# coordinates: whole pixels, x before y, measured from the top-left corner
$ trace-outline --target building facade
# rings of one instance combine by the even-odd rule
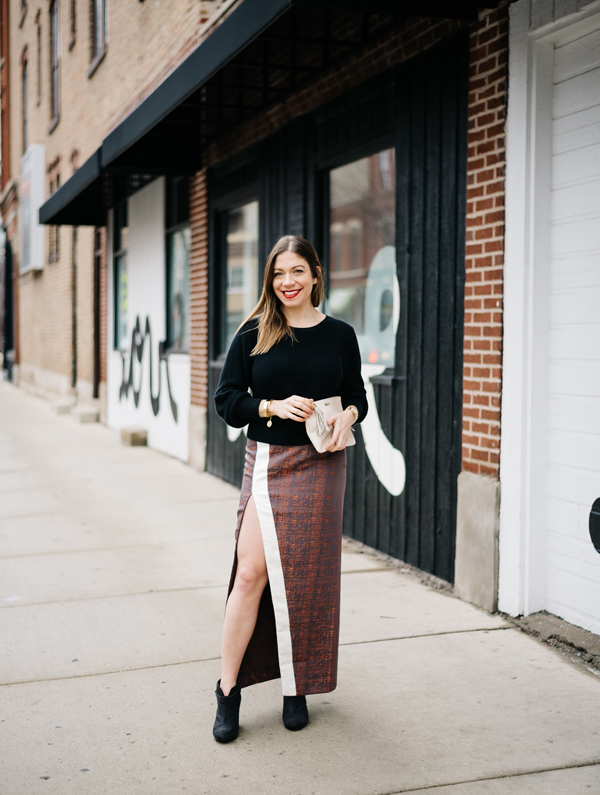
[[[126,11],[101,4],[107,31],[103,56],[89,61],[84,78],[61,76],[61,120],[34,131],[34,116],[19,111],[18,97],[31,78],[15,59],[35,31],[27,18],[10,43],[10,106],[2,94],[3,129],[9,117],[12,179],[3,177],[3,219],[14,270],[14,360],[20,382],[100,397],[109,427],[144,426],[151,446],[238,484],[241,480],[245,432],[227,427],[214,412],[212,398],[231,336],[258,299],[266,254],[281,234],[301,234],[314,242],[324,263],[327,292],[325,311],[354,325],[359,340],[370,411],[350,452],[344,522],[345,533],[454,584],[457,595],[489,609],[515,614],[548,608],[590,629],[598,616],[589,587],[577,611],[550,596],[553,567],[562,554],[555,530],[529,529],[526,509],[541,517],[533,474],[552,469],[543,445],[525,456],[520,439],[551,416],[533,411],[531,386],[541,356],[522,342],[535,325],[524,296],[538,308],[529,249],[532,207],[530,178],[548,122],[532,129],[532,51],[542,31],[545,70],[563,42],[542,0],[508,2],[381,0],[371,3],[300,0],[208,2],[170,5],[168,20],[146,3]],[[27,272],[17,238],[30,148],[45,145],[45,199],[38,207],[46,254],[43,271]],[[589,35],[587,66],[577,62],[579,45],[569,42],[565,68],[594,75],[595,2],[580,10],[563,2],[566,37]],[[588,466],[590,493],[580,493],[576,547],[582,561],[572,576],[599,584],[596,550],[582,526],[599,470]],[[55,250],[64,289],[63,301],[44,317],[38,309],[54,296],[50,258]],[[583,77],[585,133],[597,130],[592,77]],[[30,147],[13,152],[26,121]],[[559,338],[542,323],[532,336]],[[76,324],[72,322],[74,283],[78,302]],[[546,405],[559,393],[547,386]],[[544,545],[544,564],[532,539]],[[593,158],[579,166],[593,174]],[[65,180],[64,157],[73,165]]]
[[[51,225],[46,228],[38,223],[39,206],[66,182],[99,146],[105,135],[199,43],[211,15],[218,13],[223,4],[218,0],[128,5],[100,0],[57,0],[39,5],[29,0],[3,0],[2,8],[2,171],[0,205],[7,241],[12,295],[5,290],[6,321],[11,331],[4,347],[7,372],[14,381],[35,393],[89,403],[97,400],[105,416],[107,357],[106,338],[107,294],[105,219],[98,226]]]

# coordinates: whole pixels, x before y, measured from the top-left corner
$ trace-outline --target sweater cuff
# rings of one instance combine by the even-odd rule
[[[237,412],[240,417],[244,421],[244,425],[259,419],[259,409],[262,399],[254,398],[247,394],[237,407]]]

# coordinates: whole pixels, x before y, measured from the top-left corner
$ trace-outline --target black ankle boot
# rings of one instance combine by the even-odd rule
[[[238,735],[239,729],[239,712],[241,700],[241,688],[237,685],[232,688],[228,696],[224,696],[220,686],[221,680],[218,680],[215,692],[218,704],[216,716],[213,728],[213,735],[218,742],[223,743],[227,743],[235,740]]]
[[[305,695],[298,696],[283,696],[283,712],[282,714],[284,726],[291,731],[295,731],[303,729],[308,724],[308,713]]]

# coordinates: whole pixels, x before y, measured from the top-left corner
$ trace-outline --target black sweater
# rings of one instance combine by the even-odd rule
[[[294,328],[295,342],[286,337],[264,354],[253,356],[249,355],[257,342],[257,321],[253,319],[236,334],[229,349],[214,398],[217,413],[232,427],[242,427],[248,424],[248,439],[279,445],[302,445],[310,443],[303,422],[273,417],[272,427],[267,427],[267,419],[259,416],[259,404],[264,399],[282,400],[294,395],[318,400],[340,395],[343,407],[354,404],[359,412],[358,423],[367,415],[366,394],[362,377],[359,347],[353,327],[344,322],[327,316],[319,324],[308,328]]]

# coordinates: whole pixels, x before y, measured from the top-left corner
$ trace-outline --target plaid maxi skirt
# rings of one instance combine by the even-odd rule
[[[275,445],[247,440],[245,466],[236,530],[236,549],[229,589],[230,594],[235,580],[237,565],[237,543],[245,509],[250,495],[254,498],[262,534],[269,581],[262,596],[256,626],[241,665],[238,684],[243,687],[281,677],[283,695],[304,695],[330,692],[336,688],[339,638],[342,515],[346,473],[346,451],[319,454],[312,445],[291,446]]]

